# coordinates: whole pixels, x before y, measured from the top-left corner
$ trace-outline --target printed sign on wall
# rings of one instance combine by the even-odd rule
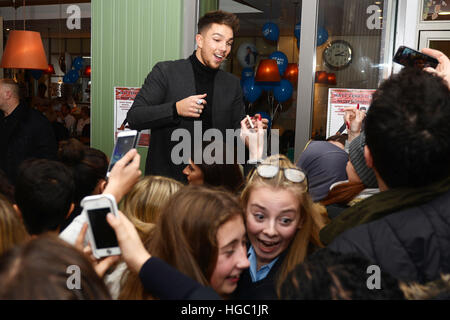
[[[115,134],[115,139],[118,133],[125,130],[130,130],[125,120],[128,111],[131,107],[137,94],[141,88],[135,87],[114,87],[114,112]],[[148,147],[150,140],[150,130],[142,130],[140,134],[139,140],[137,146],[140,147]]]
[[[355,107],[359,104],[360,110],[368,111],[372,98],[373,93],[377,90],[373,89],[344,89],[330,88],[328,98],[327,134],[326,134],[327,138],[339,132],[347,134],[344,119],[344,113],[341,109],[348,107]]]

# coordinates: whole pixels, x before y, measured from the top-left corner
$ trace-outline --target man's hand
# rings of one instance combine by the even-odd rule
[[[268,127],[268,119],[264,118],[262,118],[260,114],[255,114],[255,115],[252,119],[252,120],[255,125],[256,121],[257,120],[258,120],[262,121],[263,127],[263,129],[267,129]],[[256,125],[255,126],[256,128]]]
[[[124,195],[128,193],[131,189],[138,181],[141,175],[141,171],[139,170],[140,160],[140,155],[138,154],[136,149],[131,149],[118,161],[116,163],[110,173],[106,187],[103,194],[112,194],[115,198],[117,203],[119,203]]]
[[[430,67],[423,69],[426,71],[430,73],[435,74],[439,76],[445,80],[450,90],[450,61],[448,57],[443,53],[440,51],[433,49],[427,48],[423,48],[422,51],[423,53],[433,57],[437,59],[439,63],[436,69]]]
[[[248,147],[250,155],[249,160],[261,160],[264,148],[264,132],[263,123],[258,117],[258,120],[251,119],[254,124],[254,129],[251,129],[251,125],[248,122],[247,116],[241,122],[241,128],[240,137],[244,144]]]
[[[206,104],[206,100],[203,99],[207,96],[207,94],[203,94],[201,95],[196,95],[190,96],[184,99],[177,102],[176,103],[176,107],[178,115],[185,117],[199,118],[202,112],[203,112],[204,106]]]

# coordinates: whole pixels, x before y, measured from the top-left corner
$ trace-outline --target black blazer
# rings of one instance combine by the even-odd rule
[[[160,62],[155,65],[147,77],[131,108],[128,112],[127,119],[131,128],[136,130],[151,129],[151,135],[146,164],[145,175],[160,175],[170,177],[180,181],[187,182],[182,172],[189,159],[184,159],[186,163],[176,164],[171,161],[171,150],[181,141],[171,141],[172,132],[179,128],[185,128],[194,138],[194,118],[187,118],[174,115],[174,107],[175,103],[189,96],[199,94],[196,92],[193,66],[188,58],[183,60]],[[239,79],[232,74],[219,70],[215,76],[214,91],[212,107],[212,127],[220,130],[225,138],[225,129],[240,129],[240,121],[245,117],[245,110],[242,92]]]

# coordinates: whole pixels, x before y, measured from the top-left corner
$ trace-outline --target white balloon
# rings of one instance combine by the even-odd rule
[[[258,54],[257,50],[255,45],[251,43],[242,43],[239,47],[236,54],[238,60],[241,66],[244,68],[248,67],[253,68],[255,65],[256,61],[256,57]]]

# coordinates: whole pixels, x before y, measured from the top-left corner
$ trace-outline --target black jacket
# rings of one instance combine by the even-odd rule
[[[243,271],[240,277],[237,288],[233,293],[233,299],[242,300],[274,300],[278,299],[276,291],[276,281],[279,270],[283,262],[288,250],[285,250],[279,257],[265,278],[256,282],[252,282],[249,268]]]
[[[143,286],[146,291],[156,297],[163,300],[219,300],[222,298],[210,287],[205,287],[196,281],[176,269],[164,261],[156,257],[152,257],[146,261],[141,268],[139,275]]]
[[[416,281],[422,283],[434,280],[440,277],[440,273],[450,273],[450,192],[448,192],[423,205],[406,209],[369,223],[361,225],[346,231],[336,238],[328,247],[332,250],[344,253],[359,253],[365,256],[384,271],[402,280]]]
[[[23,161],[30,158],[39,158],[56,159],[57,145],[52,126],[45,116],[38,111],[30,108],[21,102],[16,109],[7,117],[3,117],[3,114],[0,115],[0,168],[4,171],[11,182],[15,183],[18,168]]]
[[[172,149],[183,141],[184,137],[176,137],[177,141],[171,141],[173,131],[180,128],[187,130],[192,138],[194,138],[194,118],[187,118],[174,115],[174,106],[176,102],[196,94],[193,66],[188,58],[183,60],[160,62],[155,65],[147,77],[131,108],[126,115],[131,129],[141,130],[151,129],[150,145],[147,156],[145,174],[167,176],[186,183],[186,177],[181,173],[189,159],[183,159],[186,163],[174,164],[171,157]],[[240,128],[240,121],[245,117],[245,111],[242,92],[238,78],[229,73],[219,70],[215,76],[214,85],[214,94],[212,106],[212,127],[220,130],[225,139],[225,129],[235,129]],[[201,141],[194,142],[201,145]]]

